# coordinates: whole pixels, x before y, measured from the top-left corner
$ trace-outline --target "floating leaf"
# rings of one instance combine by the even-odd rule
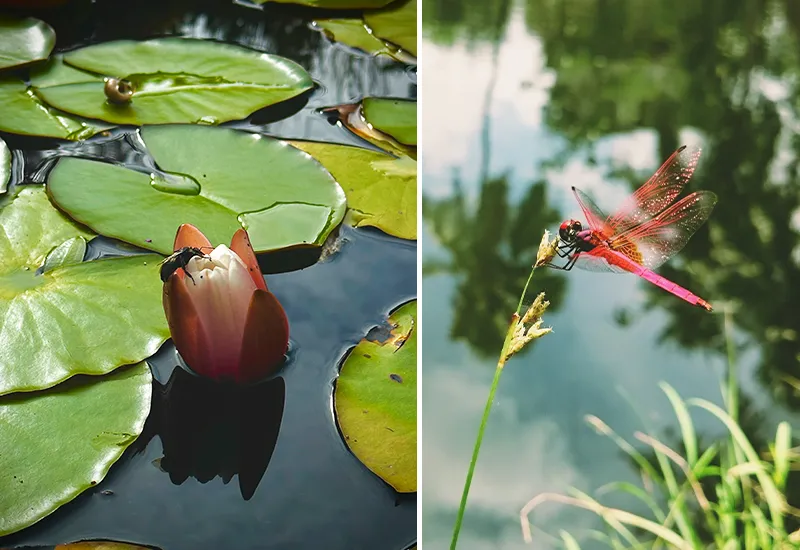
[[[365,12],[364,20],[375,36],[398,46],[416,57],[417,53],[417,0],[407,0],[403,2],[396,2],[381,10]]]
[[[143,362],[102,377],[78,377],[43,392],[8,395],[0,398],[0,494],[0,536],[18,531],[38,521],[103,479],[111,466],[141,433],[150,408],[152,378],[148,366]],[[93,335],[98,345],[103,343],[103,332]],[[28,356],[29,361],[35,361],[35,356]]]
[[[142,139],[164,174],[149,174],[131,170],[119,165],[77,158],[61,158],[47,179],[51,199],[75,219],[102,234],[166,254],[171,253],[175,234],[180,224],[189,223],[199,228],[214,244],[227,243],[239,227],[247,229],[255,251],[269,251],[288,247],[320,245],[344,217],[345,197],[341,188],[324,168],[304,154],[276,139],[226,128],[180,125],[148,127],[141,130]]]
[[[339,18],[335,19],[321,19],[313,21],[313,26],[322,32],[330,39],[371,54],[389,53],[385,42],[377,38],[371,34],[365,25],[363,19],[356,19]]]
[[[11,177],[12,163],[12,158],[11,153],[5,141],[0,138],[0,193],[6,193]]]
[[[401,493],[415,492],[417,472],[416,413],[416,300],[398,308],[388,319],[395,328],[385,342],[363,340],[356,346],[344,362],[334,392],[334,400],[336,415],[346,443],[350,449],[368,468]]]
[[[336,19],[321,19],[313,21],[313,27],[324,34],[331,40],[362,51],[372,55],[383,55],[388,56],[400,62],[412,64],[416,62],[415,58],[401,49],[374,36],[366,26],[361,18],[356,19],[338,18]]]
[[[20,19],[0,15],[0,69],[19,66],[46,59],[54,48],[56,38],[54,30],[47,24],[37,19],[31,17]]]
[[[382,98],[366,98],[362,101],[363,117],[376,129],[391,136],[403,144],[417,146],[417,106],[416,101]]]
[[[161,282],[157,272],[161,256],[147,255],[99,260],[57,267],[42,274],[36,272],[52,249],[71,239],[91,235],[73,224],[50,204],[41,186],[24,186],[10,203],[0,210],[0,256],[4,259],[0,271],[0,317],[4,320],[0,334],[0,395],[20,391],[34,391],[51,387],[76,374],[105,374],[122,365],[137,362],[153,354],[169,336],[161,302]]]
[[[12,77],[0,78],[0,130],[15,134],[51,137],[73,140],[85,139],[109,126],[98,124],[66,114],[44,104],[41,99],[36,96],[32,87],[28,87],[23,81]]]
[[[84,47],[64,55],[64,63],[93,74],[84,81],[50,85],[44,80],[33,80],[37,93],[48,105],[73,114],[120,124],[217,123],[244,118],[258,109],[292,98],[313,87],[313,80],[302,67],[288,59],[228,44],[202,40],[178,38],[167,38],[140,42],[124,40]],[[97,76],[129,80],[135,91],[130,103],[118,104],[108,102],[104,90],[104,82],[98,80]]]
[[[374,226],[392,235],[407,239],[416,239],[417,217],[417,187],[416,162],[408,157],[399,159],[387,154],[350,146],[325,143],[292,141],[292,145],[310,154],[329,170],[344,189],[351,212],[350,218],[354,226]]]
[[[335,115],[342,124],[353,133],[381,149],[396,156],[407,156],[416,159],[416,146],[401,143],[391,135],[380,130],[367,121],[364,115],[364,107],[363,103],[344,104],[320,109],[328,116]]]

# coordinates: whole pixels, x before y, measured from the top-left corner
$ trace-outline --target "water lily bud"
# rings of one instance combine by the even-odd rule
[[[164,281],[163,304],[173,341],[178,351],[191,370],[199,375],[220,381],[251,383],[273,374],[281,364],[288,348],[289,336],[288,320],[282,307],[276,298],[268,289],[245,230],[241,229],[236,232],[229,247],[222,245],[213,248],[205,236],[194,226],[184,224],[178,230],[173,248],[178,252],[192,246],[195,250],[183,267],[176,268]]]

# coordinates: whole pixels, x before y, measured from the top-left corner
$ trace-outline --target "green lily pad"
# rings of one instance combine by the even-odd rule
[[[48,176],[48,190],[53,201],[73,218],[100,233],[164,254],[171,254],[176,230],[183,223],[195,224],[214,244],[228,243],[236,230],[242,227],[248,230],[254,250],[261,252],[297,246],[319,246],[343,219],[346,207],[344,192],[325,169],[306,155],[276,139],[226,128],[180,125],[149,127],[141,129],[142,139],[164,174],[150,174],[134,171],[119,165],[77,158],[61,158]]]
[[[342,43],[370,54],[376,55],[384,53],[388,54],[388,49],[385,42],[377,38],[369,32],[362,19],[336,18],[338,19],[320,19],[313,22],[314,27],[322,32],[332,40]]]
[[[11,153],[5,141],[0,138],[0,193],[6,193],[11,177],[12,161]]]
[[[18,531],[42,519],[87,489],[101,482],[111,466],[141,433],[150,410],[152,378],[147,364],[140,363],[101,377],[78,377],[43,392],[9,395],[0,398],[0,474],[0,536]]]
[[[259,109],[292,98],[313,87],[313,80],[302,67],[290,60],[237,46],[202,40],[178,38],[138,41],[121,40],[85,47],[63,55],[65,63],[91,74],[84,81],[50,84],[44,79],[31,79],[38,94],[48,105],[69,113],[119,124],[143,125],[149,124],[190,123],[217,124],[227,121],[242,119]],[[103,81],[97,77],[127,79],[135,90],[132,101],[122,104],[111,103],[106,98]]]
[[[373,472],[401,493],[415,492],[417,475],[416,384],[417,331],[416,326],[417,304],[413,301],[400,307],[388,318],[394,329],[386,342],[362,340],[353,350],[343,364],[334,392],[335,412],[346,443],[352,452]]]
[[[396,2],[383,9],[364,13],[364,20],[375,36],[398,46],[416,57],[417,53],[417,0],[407,0],[403,2]]]
[[[329,170],[344,189],[350,211],[348,215],[349,221],[355,226],[374,226],[391,235],[406,239],[417,239],[417,163],[408,157],[397,158],[388,154],[346,145],[312,142],[291,141],[292,145],[308,153]]]
[[[378,130],[393,137],[401,144],[417,146],[417,105],[416,101],[382,98],[365,98],[362,102],[363,115],[368,123]]]
[[[313,22],[313,28],[323,33],[331,40],[362,51],[371,55],[384,55],[404,63],[413,64],[416,60],[400,48],[374,36],[366,26],[362,18],[339,18],[335,19],[318,19]]]
[[[72,140],[85,139],[108,127],[108,125],[98,124],[69,115],[47,105],[34,93],[34,89],[17,78],[7,77],[0,79],[0,130],[15,134],[51,137]]]
[[[47,24],[37,19],[29,17],[22,19],[12,18],[0,15],[0,69],[20,66],[46,59],[54,48],[56,38],[54,30]]]
[[[24,186],[7,206],[0,210],[0,255],[4,258],[0,271],[0,317],[4,320],[0,334],[0,395],[21,391],[26,392],[49,388],[77,374],[105,374],[122,365],[140,361],[154,353],[170,335],[161,305],[161,282],[158,275],[160,256],[150,255],[99,260],[74,264],[64,263],[41,274],[36,272],[53,250],[77,237],[88,238],[91,234],[76,226],[50,204],[41,186]]]

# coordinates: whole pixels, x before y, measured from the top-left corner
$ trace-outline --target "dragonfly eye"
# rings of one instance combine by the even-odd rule
[[[575,225],[577,224],[580,229],[580,223],[573,220],[569,220],[562,223],[559,229],[559,237],[563,240],[569,242],[575,239],[576,232]]]

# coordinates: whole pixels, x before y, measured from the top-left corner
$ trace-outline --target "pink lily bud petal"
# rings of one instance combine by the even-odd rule
[[[199,374],[218,380],[229,379],[237,380],[245,324],[252,294],[257,289],[254,282],[242,260],[225,245],[219,245],[206,257],[194,257],[187,263],[186,271],[194,278],[195,284],[187,279],[186,288],[205,330],[212,338],[209,355],[201,359],[200,365],[188,364],[192,369]]]
[[[236,253],[248,268],[251,276],[257,287],[263,290],[268,290],[266,283],[258,263],[250,241],[249,236],[244,229],[238,229],[231,240],[231,250]]]
[[[177,251],[182,248],[187,247],[192,247],[210,250],[214,247],[201,231],[191,224],[182,224],[178,229],[174,242],[173,250]]]
[[[289,338],[289,328],[288,321],[283,308],[276,298],[271,292],[258,289],[252,295],[246,320],[239,364],[239,382],[252,382],[263,378],[274,373],[279,367],[288,348]]]
[[[210,355],[211,342],[207,335],[186,285],[192,283],[189,279],[175,276],[171,276],[164,285],[162,299],[165,312],[173,342],[183,358],[189,365],[203,365],[204,358]]]

